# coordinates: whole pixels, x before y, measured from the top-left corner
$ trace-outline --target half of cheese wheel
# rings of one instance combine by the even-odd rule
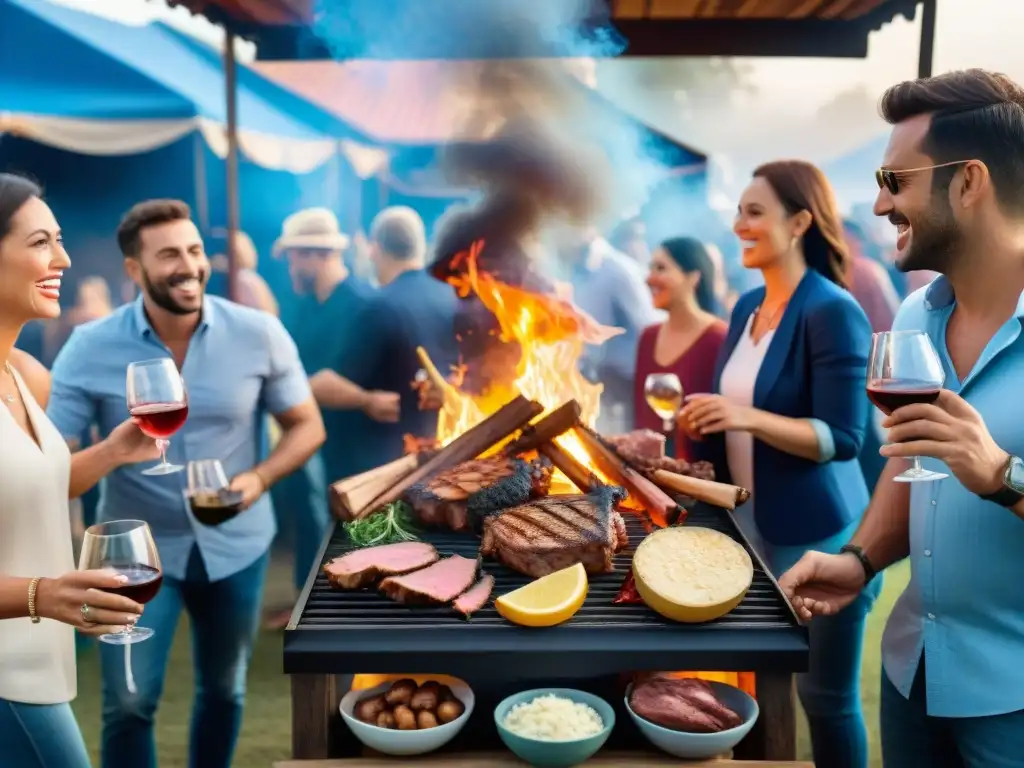
[[[727,614],[742,602],[753,580],[753,564],[749,555],[741,545],[726,535],[708,528],[683,526],[660,529],[651,534],[638,546],[633,559],[633,572],[638,593],[648,606],[666,618],[684,623],[697,623],[711,621]]]

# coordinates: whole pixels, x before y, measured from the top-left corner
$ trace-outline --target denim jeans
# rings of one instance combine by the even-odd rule
[[[103,683],[102,768],[157,768],[157,758],[153,727],[170,653],[182,607],[190,617],[196,691],[191,723],[189,758],[189,768],[229,768],[241,724],[248,664],[259,624],[264,579],[269,558],[267,553],[243,570],[221,581],[209,582],[198,549],[194,547],[184,581],[165,577],[161,590],[147,606],[138,625],[152,628],[156,632],[149,640],[131,646],[132,669],[138,693],[131,694],[126,687],[124,647],[100,643]]]
[[[861,701],[860,678],[863,641],[867,617],[881,589],[883,579],[880,574],[850,606],[834,616],[814,619],[809,626],[810,654],[808,672],[797,676],[797,691],[808,721],[815,765],[831,768],[868,768],[868,741]],[[859,524],[858,520],[845,530],[828,539],[799,547],[780,547],[762,542],[763,553],[770,569],[778,577],[787,570],[808,550],[836,553],[848,541]]]
[[[891,682],[883,668],[881,681],[880,714],[883,758],[886,768],[917,768],[922,765],[931,768],[1018,768],[1024,764],[1024,710],[1002,715],[968,718],[943,718],[926,715],[925,664],[922,657],[912,688],[910,698],[906,699]]]
[[[330,522],[330,514],[327,499],[327,485],[322,457],[318,452],[299,469],[282,479],[272,487],[270,491],[280,527],[290,526],[293,540],[294,562],[294,584],[297,591],[301,591],[312,569],[324,536]]]
[[[69,704],[42,705],[21,703],[0,699],[0,765],[16,768],[90,768],[91,764],[79,727]]]

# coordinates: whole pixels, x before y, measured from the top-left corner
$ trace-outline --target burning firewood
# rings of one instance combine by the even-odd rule
[[[603,474],[612,482],[625,488],[633,499],[641,505],[656,526],[665,527],[682,512],[677,503],[656,485],[628,465],[591,430],[587,426],[579,425],[574,431],[583,444],[588,454]]]
[[[337,518],[344,521],[354,519],[375,498],[431,457],[430,451],[416,454],[408,454],[399,459],[359,474],[346,478],[334,483],[330,486],[330,498],[332,510]]]
[[[383,506],[400,499],[408,489],[446,469],[479,456],[528,424],[545,410],[541,405],[522,396],[518,396],[478,424],[465,432],[434,454],[431,458],[382,492],[357,513],[357,517],[362,517]]]
[[[533,424],[526,427],[518,438],[505,446],[504,450],[507,454],[512,455],[536,450],[581,423],[581,405],[575,400],[570,400]]]

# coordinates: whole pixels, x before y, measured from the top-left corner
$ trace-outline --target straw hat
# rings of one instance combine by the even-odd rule
[[[296,212],[285,219],[282,228],[282,235],[274,242],[273,255],[278,257],[284,250],[299,249],[345,250],[349,242],[349,237],[342,232],[336,215],[327,208],[310,208]]]

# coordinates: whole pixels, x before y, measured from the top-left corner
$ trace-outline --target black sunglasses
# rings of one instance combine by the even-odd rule
[[[879,189],[885,188],[893,195],[898,194],[900,188],[899,177],[906,174],[960,165],[971,162],[968,160],[950,162],[929,166],[910,169],[893,170],[889,169],[881,168],[875,171],[875,176]]]

